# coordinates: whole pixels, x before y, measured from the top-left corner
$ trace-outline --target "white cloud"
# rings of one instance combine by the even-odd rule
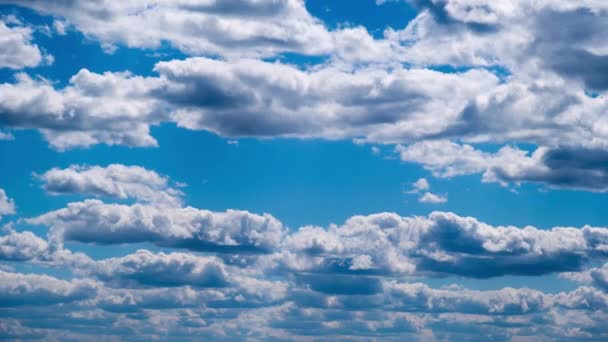
[[[43,188],[51,194],[81,194],[110,197],[122,199],[131,198],[144,202],[160,205],[181,206],[183,193],[179,190],[171,187],[168,178],[139,166],[127,166],[119,164],[112,164],[105,167],[95,166],[80,166],[74,165],[64,169],[54,168],[37,177],[44,183]]]
[[[21,261],[31,260],[40,256],[48,250],[48,243],[43,239],[38,237],[31,232],[27,231],[22,232],[10,231],[5,235],[0,237],[0,260]]]
[[[532,153],[510,146],[505,146],[494,153],[481,151],[468,144],[458,144],[443,140],[416,143],[405,147],[400,145],[396,149],[403,161],[420,163],[436,177],[447,178],[464,175],[483,173],[483,182],[498,182],[504,185],[511,183],[532,182],[544,184],[554,188],[566,188],[602,192],[608,191],[608,174],[603,166],[608,160],[608,154],[605,150],[597,148],[577,148],[559,147],[553,148],[539,147]]]
[[[251,136],[260,137],[290,137],[335,139],[363,137],[370,141],[399,142],[438,133],[456,118],[473,96],[483,89],[494,87],[498,80],[490,72],[474,70],[458,74],[447,74],[430,70],[410,70],[397,67],[389,71],[374,67],[348,72],[330,66],[317,70],[302,71],[293,66],[245,59],[230,62],[201,58],[192,58],[180,61],[159,62],[155,68],[160,77],[139,77],[124,73],[96,74],[84,69],[71,78],[69,86],[58,90],[43,82],[34,80],[23,74],[18,75],[17,83],[0,84],[0,121],[12,127],[38,128],[55,148],[60,149],[104,143],[134,146],[155,146],[158,142],[149,134],[150,126],[172,121],[185,128],[211,131],[227,137]]]
[[[162,253],[155,254],[147,250],[138,250],[137,252],[124,257],[107,259],[97,262],[87,272],[104,281],[112,283],[121,287],[138,286],[176,287],[186,285],[215,288],[229,286],[229,280],[224,264],[217,257],[205,257],[182,253],[172,253],[168,254]]]
[[[430,186],[428,182],[425,178],[421,178],[412,184],[415,191],[416,189],[417,193],[418,191],[422,191],[429,190],[430,188]]]
[[[0,218],[2,218],[2,215],[10,215],[15,214],[15,205],[13,200],[7,196],[6,192],[2,189],[0,187]]]
[[[188,54],[235,56],[269,56],[281,52],[298,52],[310,54],[321,54],[329,52],[331,48],[331,36],[322,24],[307,12],[303,0],[241,0],[229,1],[197,0],[116,2],[104,0],[98,0],[88,3],[64,1],[59,2],[14,0],[9,2],[31,8],[43,14],[49,14],[66,22],[89,37],[99,40],[104,46],[121,45],[139,48],[157,48],[166,42]]]
[[[419,202],[423,203],[438,204],[446,203],[448,201],[447,196],[435,194],[430,192],[426,192],[419,198]]]
[[[0,68],[20,69],[28,67],[34,67],[44,62],[47,57],[42,54],[37,45],[32,44],[32,28],[24,26],[16,19],[10,20],[5,16],[0,19],[0,45]]]
[[[59,303],[68,303],[74,301],[88,299],[96,295],[97,287],[96,283],[86,280],[64,281],[46,275],[11,273],[0,271],[0,306],[6,307],[26,305],[31,306],[46,306]]]
[[[43,224],[52,227],[51,238],[89,243],[110,244],[149,242],[162,246],[184,248],[194,250],[216,252],[255,253],[272,251],[279,246],[284,233],[284,228],[278,220],[268,214],[260,215],[252,214],[246,211],[229,210],[225,212],[214,212],[192,208],[165,207],[137,204],[130,205],[106,204],[98,200],[85,200],[87,201],[70,203],[66,208],[54,211],[26,221],[32,224]]]
[[[607,228],[584,227],[580,229],[559,227],[543,230],[532,227],[493,227],[469,217],[460,217],[451,213],[434,212],[428,218],[418,217],[401,217],[395,214],[383,213],[366,216],[354,216],[340,226],[331,226],[326,229],[318,227],[303,227],[286,238],[282,252],[271,257],[267,267],[279,269],[283,268],[305,272],[347,274],[400,274],[429,275],[452,274],[476,278],[486,278],[505,275],[539,275],[556,272],[565,272],[583,269],[586,263],[597,258],[601,260],[606,257]],[[365,268],[354,266],[357,260],[365,260]]]

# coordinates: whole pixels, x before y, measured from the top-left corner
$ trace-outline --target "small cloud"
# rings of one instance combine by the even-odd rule
[[[430,192],[427,192],[419,198],[419,202],[424,203],[437,204],[446,203],[447,201],[447,196],[443,195],[434,194]]]
[[[58,35],[66,35],[66,32],[67,26],[66,22],[58,20],[54,20],[53,23],[53,27],[55,31]]]
[[[239,145],[239,141],[237,140],[227,140],[227,144],[232,145],[238,146]]]
[[[371,149],[371,150],[374,155],[379,155],[381,151],[380,148],[376,146],[372,146]]]
[[[14,140],[14,136],[10,133],[6,132],[1,132],[0,130],[0,141],[7,140]]]
[[[414,182],[413,185],[414,189],[419,191],[423,191],[431,189],[430,188],[430,186],[428,182],[425,178],[421,178]]]

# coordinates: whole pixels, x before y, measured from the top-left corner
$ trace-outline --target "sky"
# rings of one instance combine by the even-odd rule
[[[0,339],[60,341],[327,341],[600,341],[608,339],[608,118],[608,3],[594,0],[491,1],[487,0],[188,0],[86,1],[1,0],[0,5]]]

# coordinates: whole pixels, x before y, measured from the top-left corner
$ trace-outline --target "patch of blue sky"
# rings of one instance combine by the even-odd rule
[[[384,30],[389,27],[396,29],[404,29],[407,23],[417,15],[417,11],[406,1],[389,1],[379,4],[374,0],[359,0],[355,3],[351,0],[336,0],[331,2],[320,0],[306,0],[306,7],[311,14],[320,20],[331,29],[348,26],[354,26],[361,25],[365,27],[374,38],[382,38]]]

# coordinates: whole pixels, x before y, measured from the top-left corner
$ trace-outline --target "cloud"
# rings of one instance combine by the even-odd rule
[[[517,1],[504,4],[478,0],[412,1],[421,12],[402,30],[386,29],[383,39],[373,39],[363,27],[347,27],[330,31],[310,15],[302,1],[234,1],[227,4],[205,1],[158,2],[153,6],[130,4],[94,6],[70,2],[13,1],[19,5],[50,14],[107,45],[120,44],[136,47],[156,47],[165,42],[196,56],[225,56],[221,59],[199,57],[161,62],[154,67],[159,76],[142,77],[124,73],[95,74],[87,70],[80,71],[66,88],[58,89],[20,74],[17,82],[0,85],[0,123],[12,128],[38,128],[53,147],[60,150],[97,144],[140,146],[157,146],[157,142],[150,134],[150,127],[171,121],[186,129],[210,131],[225,137],[286,137],[360,140],[375,143],[432,144],[439,138],[456,144],[525,142],[550,150],[582,151],[581,155],[604,152],[608,143],[608,122],[604,115],[608,107],[604,93],[607,83],[602,74],[608,49],[603,39],[606,33],[605,6],[596,2]],[[537,181],[559,187],[604,191],[603,174],[585,166],[574,170],[560,170],[539,176],[529,169],[514,179],[499,174],[504,168],[488,174],[501,182]],[[255,58],[287,51],[330,56],[327,62],[307,69]],[[444,174],[484,172],[488,164],[474,151],[467,151],[467,159],[430,149],[446,158],[459,158]],[[526,168],[529,160],[520,156],[509,161],[518,169]],[[565,30],[546,23],[563,22],[577,30]]]
[[[160,207],[138,204],[130,205],[106,204],[98,200],[85,200],[87,201],[70,203],[66,208],[51,212],[26,221],[32,224],[45,224],[52,228],[51,238],[63,240],[102,244],[113,244],[150,242],[160,246],[182,248],[199,251],[234,253],[256,253],[272,251],[278,247],[284,233],[284,227],[278,220],[268,214],[258,215],[244,211],[230,210],[223,212],[214,212],[192,208]]]
[[[447,196],[439,195],[430,192],[426,192],[419,198],[419,202],[424,203],[437,204],[446,203],[447,201]]]
[[[83,280],[66,281],[57,279],[46,275],[11,273],[0,271],[0,306],[4,307],[17,306],[46,306],[61,303],[66,303],[88,299],[96,295],[97,287],[94,282]]]
[[[0,141],[7,141],[14,140],[14,136],[9,132],[1,132],[0,130]]]
[[[70,203],[67,207],[27,220],[28,224],[40,224],[50,227],[49,238],[55,249],[62,247],[64,241],[101,244],[117,244],[149,242],[161,247],[179,248],[188,250],[221,253],[223,261],[242,267],[254,267],[274,273],[357,275],[362,276],[395,275],[438,276],[455,275],[474,278],[487,278],[508,275],[541,275],[553,273],[581,271],[588,263],[605,259],[608,243],[607,229],[587,226],[581,228],[557,227],[545,231],[533,227],[491,226],[470,217],[461,217],[451,213],[435,212],[426,217],[402,217],[388,212],[364,216],[353,216],[340,226],[331,225],[327,228],[304,226],[289,234],[280,222],[270,215],[259,215],[234,210],[218,213],[192,208],[157,207],[139,204],[130,205],[106,204],[98,200]],[[41,245],[30,241],[33,235],[12,233],[4,241],[7,256],[15,252],[15,245]],[[304,283],[321,285],[325,280],[311,276],[300,277]],[[69,251],[54,257],[73,264],[75,258]],[[141,253],[138,260],[153,256]]]
[[[44,1],[27,1],[15,0],[10,2],[66,21],[69,25],[101,42],[103,46],[121,45],[138,48],[159,48],[164,42],[188,54],[234,56],[270,56],[282,52],[295,52],[309,54],[323,54],[331,51],[332,37],[322,24],[308,13],[303,1],[297,0],[251,0],[217,1],[200,0],[168,1],[157,1],[152,4],[142,3],[122,3],[118,4],[103,0],[85,4],[79,2],[65,1],[51,3]]]
[[[38,257],[47,251],[48,245],[44,239],[38,237],[31,232],[27,231],[21,232],[11,231],[4,236],[0,236],[0,260],[17,261],[24,261],[31,260]]]
[[[2,217],[2,215],[10,215],[15,214],[15,205],[13,200],[7,196],[5,190],[0,188],[0,220]]]
[[[188,285],[207,288],[224,287],[228,285],[228,276],[221,260],[214,257],[201,257],[183,253],[173,253],[169,254],[161,253],[155,254],[147,250],[138,250],[137,252],[124,257],[107,259],[97,262],[92,270],[87,271],[106,282],[116,283],[122,287],[129,287],[130,284],[137,285],[163,287],[172,287]]]
[[[14,17],[2,17],[0,20],[0,36],[3,38],[0,42],[0,68],[20,69],[28,67],[34,67],[44,62],[49,57],[42,54],[37,45],[32,44],[32,29],[22,24],[19,20]]]
[[[483,152],[467,144],[458,144],[443,140],[417,143],[406,147],[400,145],[396,149],[403,161],[420,163],[436,177],[447,178],[464,175],[483,173],[483,182],[498,182],[503,184],[529,182],[545,184],[553,188],[580,189],[590,191],[603,192],[608,191],[608,175],[605,166],[608,161],[608,154],[602,149],[558,147],[554,148],[539,147],[532,154],[519,148],[508,146],[503,147],[495,153]]]
[[[544,274],[582,270],[589,261],[605,259],[606,255],[606,228],[583,227],[579,228],[556,227],[549,230],[542,230],[532,227],[519,228],[510,226],[493,227],[469,217],[461,217],[451,213],[435,212],[427,217],[401,217],[395,214],[383,213],[366,216],[353,216],[341,226],[331,226],[326,229],[318,227],[302,227],[286,238],[282,252],[272,257],[267,266],[274,269],[324,274],[367,275],[402,275],[435,276],[455,275],[474,278],[487,278],[508,275],[530,275],[539,276]]]
[[[334,139],[364,137],[369,141],[392,142],[435,134],[463,109],[472,96],[483,89],[492,88],[498,79],[487,71],[473,70],[457,74],[447,74],[431,70],[410,70],[397,67],[390,71],[375,67],[349,72],[331,66],[317,70],[301,71],[296,66],[245,59],[230,62],[201,58],[159,62],[154,68],[160,77],[141,77],[123,73],[96,74],[84,69],[70,79],[70,84],[62,89],[55,89],[45,82],[33,80],[24,74],[19,74],[16,83],[0,84],[0,121],[9,127],[38,128],[55,149],[64,149],[101,143],[134,146],[154,146],[158,143],[149,133],[150,126],[166,122],[175,122],[181,127],[197,130],[206,130],[228,137],[290,137]],[[455,109],[446,113],[445,108]]]
[[[412,184],[414,189],[414,191],[425,191],[430,189],[430,186],[428,182],[425,178],[421,178]]]
[[[121,144],[132,146],[157,146],[156,140],[149,135],[150,126],[159,122],[162,117],[155,109],[153,100],[141,99],[148,89],[154,84],[142,77],[133,77],[124,73],[116,73],[94,74],[85,69],[70,79],[70,85],[58,92],[47,82],[35,80],[24,74],[17,74],[17,83],[12,84],[6,83],[0,85],[0,122],[7,126],[39,129],[54,148],[61,149],[78,146],[89,146],[94,144],[105,143],[110,145]]]
[[[406,192],[409,194],[418,194],[422,192],[424,193],[419,197],[418,201],[421,203],[425,203],[438,204],[447,202],[447,195],[441,195],[435,194],[429,191],[431,186],[425,178],[419,178],[416,182],[412,183],[413,189]]]
[[[168,178],[139,166],[127,166],[119,164],[112,164],[105,167],[95,166],[71,166],[65,169],[54,168],[37,177],[43,182],[43,189],[52,194],[79,194],[118,198],[120,199],[133,198],[140,201],[162,205],[181,206],[183,193],[176,189],[170,187]]]
[[[599,267],[590,268],[580,272],[571,272],[560,274],[561,277],[567,279],[580,283],[584,284],[591,285],[604,291],[608,293],[608,264],[604,264],[603,266]]]

